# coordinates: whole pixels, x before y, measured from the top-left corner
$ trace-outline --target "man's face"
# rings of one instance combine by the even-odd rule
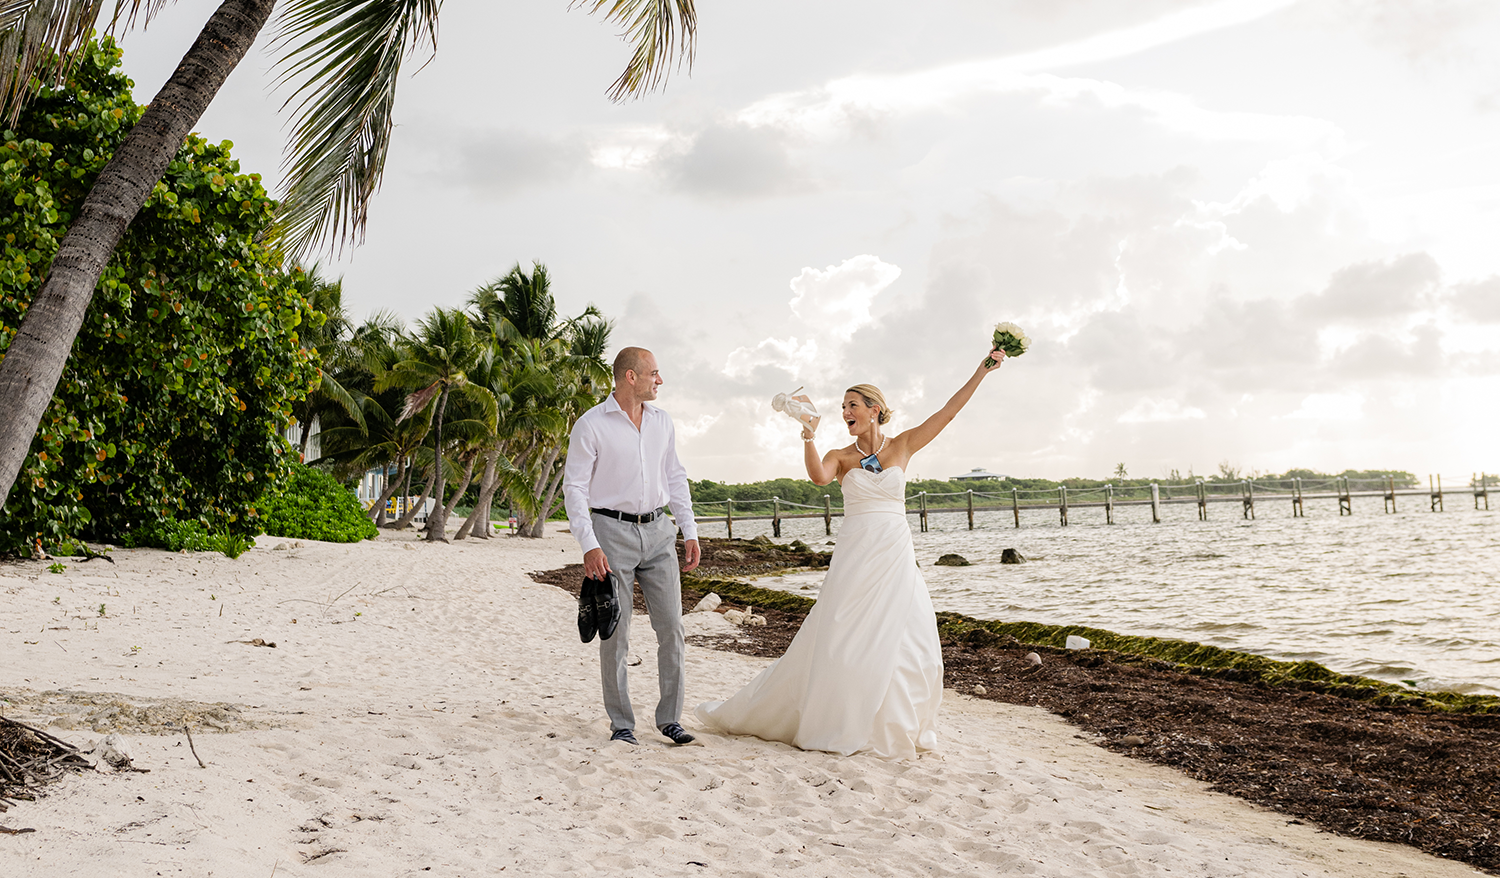
[[[647,353],[642,358],[639,371],[632,370],[634,378],[633,390],[635,397],[638,401],[651,401],[657,398],[658,387],[664,383],[660,375],[654,355]]]

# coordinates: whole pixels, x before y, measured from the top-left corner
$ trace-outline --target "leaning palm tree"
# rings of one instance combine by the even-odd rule
[[[438,308],[420,324],[416,332],[403,341],[406,357],[376,379],[376,390],[402,386],[410,391],[398,423],[423,412],[431,420],[434,438],[436,502],[433,515],[428,519],[428,540],[433,541],[445,540],[443,421],[450,394],[458,393],[481,408],[483,421],[492,429],[497,417],[494,396],[486,389],[468,382],[467,373],[478,363],[481,347],[467,315],[460,311]]]
[[[403,62],[425,46],[435,51],[440,0],[285,0],[278,37],[280,80],[297,112],[285,162],[288,173],[279,227],[287,250],[297,254],[334,242],[361,240],[372,196],[378,190],[391,136],[395,92]],[[230,73],[246,55],[276,6],[276,0],[222,0],[185,56],[95,182],[46,272],[46,278],[0,363],[0,499],[2,509],[57,384],[100,277],[127,228]],[[44,82],[61,83],[104,8],[104,0],[0,0],[0,115],[13,119]],[[609,93],[616,101],[660,85],[674,57],[691,62],[696,24],[694,0],[579,0],[580,4],[621,25],[636,51]],[[169,0],[116,0],[111,24],[147,23]]]

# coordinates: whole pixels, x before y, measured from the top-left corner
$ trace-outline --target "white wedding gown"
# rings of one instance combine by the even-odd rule
[[[788,743],[803,749],[848,754],[864,751],[887,757],[908,757],[936,747],[936,724],[942,692],[943,666],[934,613],[925,583],[917,567],[904,504],[905,474],[898,466],[877,474],[853,469],[842,481],[846,515],[818,600],[785,653],[727,701],[701,704],[696,717],[711,728]]]

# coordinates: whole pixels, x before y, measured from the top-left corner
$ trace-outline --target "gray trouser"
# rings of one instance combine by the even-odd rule
[[[619,577],[621,616],[615,635],[600,643],[603,698],[613,730],[634,729],[635,720],[628,689],[627,666],[634,582],[638,580],[658,642],[657,657],[660,698],[655,712],[656,727],[680,721],[684,700],[684,636],[680,577],[675,543],[677,527],[665,514],[642,526],[594,513],[591,517],[595,533],[612,571]]]

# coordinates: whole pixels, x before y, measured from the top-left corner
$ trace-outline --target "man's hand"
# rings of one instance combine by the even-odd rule
[[[588,579],[602,580],[610,569],[606,556],[602,548],[595,548],[587,552],[584,557],[585,574]]]
[[[685,541],[684,548],[685,559],[686,563],[680,568],[683,573],[689,572],[698,567],[701,559],[701,552],[699,542],[695,539]]]

